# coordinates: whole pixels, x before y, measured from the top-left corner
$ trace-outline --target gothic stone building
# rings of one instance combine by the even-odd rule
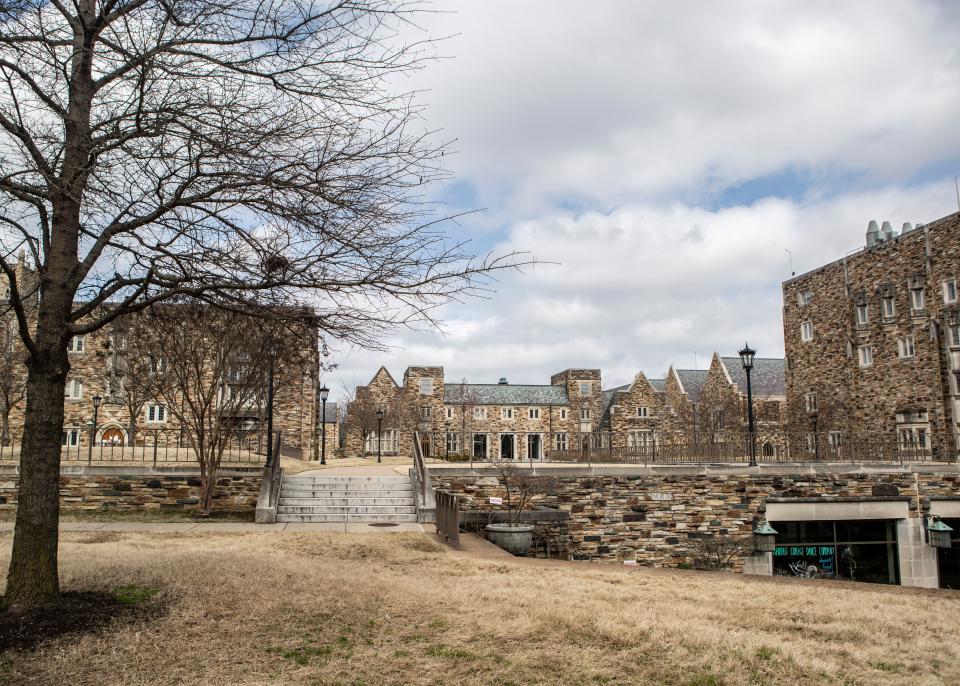
[[[102,398],[97,413],[95,445],[115,446],[152,444],[155,434],[161,445],[179,444],[182,432],[175,417],[159,399],[147,400],[141,404],[131,422],[131,405],[125,398],[123,376],[138,366],[130,361],[123,340],[125,327],[132,314],[100,330],[71,339],[68,350],[69,370],[65,394],[65,421],[61,441],[65,451],[81,453],[90,443],[95,397]],[[316,331],[307,332],[300,343],[307,354],[297,356],[299,368],[284,375],[287,381],[277,385],[274,403],[274,428],[282,432],[284,445],[289,453],[309,459],[318,457],[319,403],[317,396],[319,365]],[[35,273],[21,256],[16,268],[16,280],[21,291],[34,294],[25,298],[29,317],[30,308],[36,301]],[[9,297],[7,279],[0,279],[0,325],[13,334],[4,337],[16,341],[14,315],[3,306]],[[257,430],[265,425],[265,408],[261,402],[257,407],[250,407],[241,419],[243,428]],[[23,408],[26,401],[22,400],[11,407],[9,441],[18,442],[23,423]],[[337,432],[335,424],[327,427],[328,457]],[[24,355],[23,348],[15,345],[5,355]],[[26,374],[25,366],[12,367],[12,374]],[[335,415],[336,406],[328,402],[327,412]],[[134,442],[129,436],[136,427]]]
[[[722,441],[724,437],[747,430],[745,376],[739,359],[714,355],[710,370],[683,370],[670,367],[665,378],[649,379],[640,371],[630,384],[603,391],[601,373],[599,369],[569,369],[553,375],[548,385],[514,385],[501,378],[497,384],[445,383],[443,367],[412,366],[406,369],[401,384],[382,366],[366,386],[359,386],[347,410],[345,424],[345,454],[410,454],[414,433],[419,431],[425,456],[470,455],[478,459],[495,458],[546,459],[550,453],[609,448],[648,448],[702,432],[704,441]],[[783,404],[783,360],[757,360],[754,375],[754,399],[760,427],[773,433],[782,430]],[[769,450],[772,455],[782,448],[771,437]],[[377,409],[384,411],[378,423]]]
[[[845,434],[867,434],[930,450],[936,455],[957,455],[960,414],[960,394],[957,383],[960,372],[960,305],[957,288],[960,277],[960,215],[954,214],[925,225],[905,224],[899,236],[886,221],[881,228],[871,220],[863,249],[783,283],[783,302],[788,420],[792,426],[828,432],[831,444],[841,443]]]

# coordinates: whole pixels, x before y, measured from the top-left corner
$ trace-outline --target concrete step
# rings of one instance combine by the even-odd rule
[[[380,497],[376,496],[366,497],[307,498],[297,497],[287,497],[281,494],[279,501],[279,506],[315,506],[321,504],[335,506],[411,506],[415,503],[413,497]]]
[[[407,506],[334,506],[324,505],[296,506],[284,505],[278,506],[278,513],[289,514],[316,514],[379,515],[393,515],[416,514],[415,506],[411,505]]]
[[[418,517],[414,514],[375,515],[377,514],[357,515],[335,514],[296,514],[278,513],[277,522],[329,523],[338,523],[393,522],[416,522]]]
[[[356,491],[336,490],[320,490],[293,488],[281,487],[280,497],[322,499],[365,498],[414,498],[413,491],[395,490],[374,491],[370,490]]]
[[[313,476],[292,475],[285,477],[285,480],[300,482],[325,483],[349,483],[353,484],[374,483],[401,483],[410,484],[410,478],[406,476],[331,476],[321,475]]]
[[[297,488],[323,490],[412,490],[412,483],[408,480],[402,482],[355,482],[333,481],[309,481],[284,478],[283,485]]]

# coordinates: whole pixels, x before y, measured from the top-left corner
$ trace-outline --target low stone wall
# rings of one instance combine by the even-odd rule
[[[197,509],[200,493],[198,470],[187,470],[123,473],[116,468],[91,467],[60,473],[60,502],[62,511],[188,511]],[[248,471],[224,471],[218,480],[214,498],[214,512],[255,512],[263,472],[259,469]],[[0,474],[0,511],[17,510],[17,477],[15,473]]]
[[[911,498],[911,517],[916,516],[917,483],[926,509],[929,496],[960,497],[960,474],[950,466],[914,470],[885,468],[875,473],[841,465],[815,474],[802,466],[793,473],[783,465],[778,473],[750,473],[745,471],[680,468],[654,470],[625,466],[618,475],[610,465],[601,474],[571,474],[572,470],[537,470],[556,477],[556,489],[533,500],[534,505],[556,508],[571,513],[565,531],[569,557],[612,562],[634,553],[638,564],[673,567],[691,565],[701,540],[728,535],[749,535],[756,520],[764,516],[767,499]],[[503,487],[492,472],[442,469],[430,470],[434,487],[447,489],[461,497],[461,510],[495,510],[488,498],[505,496]],[[734,566],[739,570],[743,561],[738,559]]]

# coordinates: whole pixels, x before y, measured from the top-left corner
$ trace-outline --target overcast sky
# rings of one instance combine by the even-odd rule
[[[868,221],[927,222],[958,210],[953,178],[960,172],[960,2],[780,2],[448,2],[439,5],[455,11],[421,19],[430,36],[455,35],[440,46],[442,59],[412,77],[409,86],[425,90],[428,123],[457,140],[447,164],[455,179],[434,190],[451,211],[485,208],[448,228],[458,238],[471,239],[474,251],[529,251],[548,264],[501,278],[491,299],[445,307],[443,332],[397,332],[388,354],[336,348],[330,360],[340,366],[324,379],[338,397],[344,384],[366,383],[382,363],[399,379],[409,364],[443,365],[448,381],[549,383],[550,373],[571,367],[601,368],[606,388],[628,382],[638,370],[659,378],[669,365],[706,368],[713,350],[732,355],[747,339],[762,356],[783,356],[780,284],[791,272],[805,272],[861,246]]]

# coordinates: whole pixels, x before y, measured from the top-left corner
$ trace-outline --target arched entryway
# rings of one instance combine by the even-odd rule
[[[122,447],[126,445],[126,432],[122,427],[116,426],[108,426],[101,429],[99,443],[102,445]]]

